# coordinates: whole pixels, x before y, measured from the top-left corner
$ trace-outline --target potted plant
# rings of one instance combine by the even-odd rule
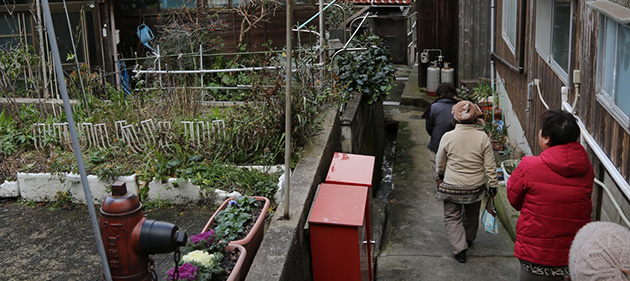
[[[243,266],[247,256],[247,252],[241,245],[229,244],[226,247],[226,242],[219,241],[213,229],[190,237],[186,245],[183,249],[183,254],[176,268],[170,269],[167,273],[167,280],[210,281],[217,281],[221,280],[236,281],[244,280]]]
[[[222,203],[209,220],[202,231],[205,232],[210,229],[214,229],[220,239],[227,241],[231,244],[242,245],[248,253],[244,263],[244,272],[246,273],[249,269],[263,237],[264,231],[263,226],[266,213],[270,205],[270,201],[266,197],[258,196],[240,196],[233,198],[229,198]]]
[[[520,159],[510,159],[502,161],[501,166],[502,170],[504,174],[505,181],[507,182],[510,176],[516,168],[518,164],[520,161]]]
[[[492,145],[494,151],[503,151],[507,140],[507,126],[505,126],[496,122],[485,122],[482,129],[485,133],[487,133],[491,141]]]
[[[477,86],[472,89],[475,101],[476,101],[482,110],[483,110],[485,106],[490,106],[491,109],[493,101],[488,99],[493,94],[493,90],[490,84],[487,83],[483,81],[480,81],[477,85]]]
[[[461,87],[457,89],[457,97],[462,100],[467,100],[472,102],[475,103],[477,102],[476,97],[473,91],[469,89],[462,85]]]

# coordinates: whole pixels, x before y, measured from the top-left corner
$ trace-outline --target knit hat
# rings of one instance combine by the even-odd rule
[[[630,280],[630,229],[614,223],[606,222],[592,222],[587,224],[578,231],[570,249],[569,260],[569,270],[572,281],[595,280]]]
[[[483,114],[479,107],[475,104],[470,101],[464,100],[454,105],[452,109],[452,113],[455,120],[461,123],[469,123],[477,118]]]

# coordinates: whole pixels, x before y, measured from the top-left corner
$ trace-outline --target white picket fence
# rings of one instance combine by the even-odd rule
[[[157,130],[174,130],[171,121],[159,121],[155,123],[151,118],[138,123],[128,124],[126,120],[121,120],[114,122],[114,127],[115,137],[120,141],[126,143],[131,150],[135,152],[141,151],[143,146],[151,143],[156,144],[160,147],[168,145],[165,140],[157,139],[156,134]],[[32,127],[34,145],[36,149],[43,149],[46,144],[52,140],[56,140],[72,149],[70,144],[71,140],[68,128],[68,123],[54,123],[50,124],[42,123],[35,123]],[[79,123],[77,126],[77,131],[79,135],[80,146],[83,148],[112,148],[112,142],[109,135],[110,131],[106,123]],[[209,140],[214,134],[221,134],[225,137],[225,124],[224,120],[210,120],[200,121],[181,121],[180,123],[184,132],[190,141],[194,142],[198,145]]]

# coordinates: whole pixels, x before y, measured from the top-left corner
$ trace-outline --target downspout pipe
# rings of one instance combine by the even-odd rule
[[[491,63],[492,65],[495,60],[504,65],[508,67],[510,70],[519,74],[523,74],[524,72],[524,67],[522,66],[518,66],[520,67],[515,66],[505,59],[497,54],[497,53],[493,51],[491,55]]]
[[[104,277],[108,281],[112,280],[110,269],[105,251],[103,242],[92,198],[91,191],[88,184],[87,175],[81,153],[81,149],[79,145],[79,141],[67,90],[58,46],[48,0],[42,0],[42,8],[47,29],[48,38],[52,53],[59,89],[64,102],[64,107],[68,124],[68,128],[71,136],[73,148],[75,155],[83,189],[90,217],[98,252],[102,263]]]
[[[522,74],[524,72],[525,50],[525,39],[524,41],[526,29],[525,20],[525,19],[527,15],[527,1],[522,0],[524,1],[520,1],[521,3],[521,17],[519,22],[520,26],[520,36],[518,37],[520,50],[519,51],[519,74]]]
[[[518,40],[518,54],[519,52],[518,61],[518,66],[514,65],[499,55],[495,52],[494,43],[491,43],[491,63],[492,65],[496,59],[500,63],[508,67],[510,70],[519,74],[524,74],[525,48],[525,40],[524,40],[526,28],[525,27],[524,20],[527,14],[526,13],[527,5],[526,1],[521,1],[521,5],[520,9],[521,15],[519,28],[520,28]],[[491,41],[495,40],[494,39],[494,29],[495,31],[494,19],[496,15],[495,6],[495,0],[493,0],[492,5],[492,9],[491,20],[493,23],[491,29],[492,35]],[[494,76],[494,70],[492,74]]]

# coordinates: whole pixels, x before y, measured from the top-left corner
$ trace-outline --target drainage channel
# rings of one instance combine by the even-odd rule
[[[382,175],[380,184],[378,189],[376,192],[376,198],[381,199],[387,199],[391,190],[393,183],[392,184],[393,168],[396,150],[396,142],[398,130],[398,121],[386,121],[385,128],[385,143],[383,160],[382,169]]]

